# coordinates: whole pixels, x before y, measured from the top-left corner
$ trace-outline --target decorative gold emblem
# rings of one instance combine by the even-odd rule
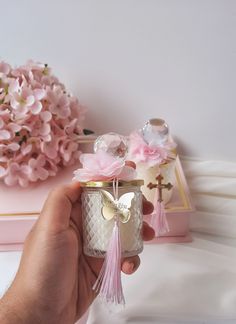
[[[126,223],[129,221],[131,214],[131,210],[132,204],[134,197],[134,192],[131,192],[123,194],[118,200],[115,200],[112,194],[105,190],[101,190],[103,208],[102,206],[102,213],[103,217],[107,220],[111,220],[115,215],[118,215],[122,223]]]
[[[173,187],[173,185],[169,182],[166,184],[162,184],[162,182],[163,178],[161,174],[159,174],[156,178],[156,179],[158,183],[156,184],[150,183],[146,186],[150,189],[156,188],[158,191],[158,201],[161,202],[163,201],[162,196],[162,191],[163,189],[167,189],[168,191],[172,189]]]

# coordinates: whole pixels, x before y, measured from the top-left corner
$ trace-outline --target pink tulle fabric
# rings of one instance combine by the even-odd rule
[[[85,108],[79,103],[78,99],[66,91],[65,86],[51,73],[51,69],[45,64],[37,63],[30,61],[25,65],[13,69],[7,62],[0,62],[0,177],[6,184],[10,186],[19,184],[21,186],[26,187],[30,182],[43,181],[51,176],[55,176],[57,172],[61,167],[73,164],[74,162],[78,160],[80,155],[78,143],[78,135],[82,134],[81,122],[84,118]]]
[[[148,145],[137,131],[134,132],[129,135],[129,158],[135,162],[137,163],[142,162],[146,163],[148,168],[149,167],[154,166],[154,165],[163,163],[168,157],[172,156],[171,150],[174,146],[175,148],[175,144],[169,143],[164,146],[165,147],[159,146],[157,146],[153,147]]]
[[[115,179],[124,180],[128,181],[133,180],[136,176],[136,171],[130,166],[126,165],[124,160],[113,156],[101,150],[95,153],[87,154],[81,154],[80,159],[81,165],[82,163],[82,168],[77,169],[74,173],[74,177],[73,180],[82,182],[91,181],[107,181]]]

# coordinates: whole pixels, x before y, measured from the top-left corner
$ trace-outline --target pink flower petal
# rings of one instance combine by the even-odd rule
[[[25,176],[30,174],[31,170],[31,169],[28,165],[25,165],[21,166],[22,177],[23,176]]]
[[[55,159],[57,156],[58,144],[56,140],[52,140],[51,142],[46,142],[46,143],[44,142],[41,144],[42,152],[48,157],[51,159]]]
[[[2,163],[8,162],[8,158],[5,156],[0,156],[0,162],[4,162]]]
[[[18,163],[14,162],[10,164],[9,168],[9,172],[11,175],[15,175],[20,169],[20,167]]]
[[[20,131],[22,127],[19,125],[15,123],[10,123],[9,122],[8,127],[11,131],[15,133]]]
[[[40,101],[37,101],[30,107],[32,114],[36,115],[39,114],[42,109],[42,105]]]
[[[4,167],[0,166],[0,178],[4,177],[6,175],[7,171]]]
[[[8,106],[4,104],[0,104],[0,116],[4,116],[2,117],[9,115],[9,111]]]
[[[40,167],[44,166],[46,161],[46,160],[44,155],[39,155],[39,157],[37,159],[37,166]]]
[[[77,123],[78,123],[78,120],[77,119],[73,119],[69,124],[70,125],[66,125],[64,129],[66,130],[64,131],[68,134],[72,134],[73,133]]]
[[[31,95],[27,97],[26,100],[26,104],[27,106],[31,106],[35,103],[35,99],[33,95]]]
[[[9,145],[7,146],[9,150],[14,151],[18,151],[20,149],[20,145],[17,143],[9,143],[11,144],[7,144]]]
[[[43,89],[35,89],[33,92],[36,99],[39,100],[43,99],[46,95],[46,91]]]
[[[70,115],[70,111],[69,107],[66,107],[60,110],[58,110],[58,113],[57,111],[59,117],[64,119],[65,118],[69,117]]]
[[[51,130],[51,129],[50,125],[45,123],[45,124],[42,125],[40,129],[40,135],[45,136],[49,134]]]
[[[3,126],[5,125],[5,123],[1,117],[0,120],[0,129],[4,127]]]
[[[63,155],[63,159],[67,162],[69,161],[71,157],[71,153],[67,152],[66,151]]]
[[[20,186],[24,188],[26,188],[28,186],[28,182],[29,182],[27,178],[19,178],[18,181]]]
[[[64,94],[65,95],[61,95],[58,101],[58,104],[62,107],[68,107],[69,105],[69,100],[68,96]]]
[[[17,184],[17,177],[11,176],[13,175],[9,175],[4,178],[4,183],[9,186],[12,186]]]
[[[28,111],[28,107],[25,105],[20,105],[20,103],[17,107],[16,112],[15,110],[15,115],[16,119],[20,119],[24,118]]]
[[[16,80],[11,81],[9,86],[8,89],[8,93],[13,94],[13,93],[17,93],[19,89],[20,88],[18,79],[14,79]]]
[[[33,169],[37,167],[37,160],[33,158],[31,158],[28,163],[29,166]]]
[[[17,98],[14,97],[16,96],[12,97],[11,96],[10,104],[13,109],[17,109],[19,105],[19,103],[17,99]]]
[[[0,62],[0,73],[9,74],[10,70],[11,70],[11,66],[8,64],[4,62]]]
[[[29,176],[30,181],[35,182],[39,179],[38,178],[37,174],[33,169],[32,172]]]
[[[32,131],[32,126],[30,125],[22,125],[22,129],[24,129],[30,132]],[[29,123],[30,122],[29,118],[27,122]]]
[[[57,98],[58,98],[56,94],[51,90],[50,89],[47,93],[47,98],[50,102],[54,104],[57,103]]]
[[[45,136],[44,134],[43,139],[45,142],[50,142],[52,139],[52,137],[49,133],[48,135]]]
[[[0,93],[0,101],[4,100],[5,102],[5,97],[6,95],[3,89],[0,89],[0,91],[1,95]],[[2,94],[1,92],[2,90],[3,91]]]
[[[38,171],[38,175],[39,179],[44,181],[45,180],[48,178],[49,174],[47,170],[43,168],[39,168]]]
[[[48,111],[44,111],[40,113],[40,115],[41,119],[45,122],[49,122],[51,120],[52,116],[52,114]]]
[[[32,144],[29,144],[21,147],[21,152],[23,155],[24,156],[31,152],[32,148]]]
[[[78,143],[72,142],[71,142],[68,147],[68,151],[71,152],[73,152],[77,150],[78,148]]]
[[[135,169],[129,166],[124,166],[123,170],[121,172],[117,177],[117,178],[122,180],[129,181],[135,179],[137,177],[137,173]]]
[[[7,140],[11,138],[11,135],[9,131],[5,130],[0,130],[0,140]]]
[[[45,149],[45,153],[49,158],[53,159],[57,157],[57,151],[52,147],[47,147],[49,148]]]

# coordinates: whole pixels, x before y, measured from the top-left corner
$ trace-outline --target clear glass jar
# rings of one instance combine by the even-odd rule
[[[115,213],[113,209],[115,205],[119,207],[121,211],[120,218],[120,230],[122,257],[134,256],[142,252],[143,248],[142,233],[142,223],[143,219],[142,208],[142,194],[139,187],[144,184],[142,180],[133,180],[131,181],[118,181],[118,200],[115,202],[113,190],[113,182],[99,181],[82,183],[83,190],[81,198],[82,202],[83,239],[83,244],[84,254],[95,257],[104,257],[108,247],[114,226],[115,218],[113,217]]]

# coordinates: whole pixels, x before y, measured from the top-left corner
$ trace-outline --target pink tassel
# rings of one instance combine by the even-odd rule
[[[155,231],[155,237],[158,237],[169,232],[169,228],[167,220],[165,211],[164,202],[158,200],[156,204],[155,205],[154,213],[152,214],[151,221],[151,225]]]
[[[160,173],[155,179],[159,182],[156,184],[150,183],[146,186],[150,189],[156,189],[155,193],[154,204],[154,212],[152,215],[150,224],[153,228],[155,231],[155,237],[158,237],[163,235],[170,231],[169,228],[166,216],[164,203],[162,197],[162,190],[165,189],[170,190],[173,186],[170,182],[166,184],[162,184],[163,177]]]
[[[121,250],[120,227],[120,222],[118,217],[115,217],[114,227],[108,248],[102,268],[96,282],[92,288],[97,292],[99,291],[99,295],[107,302],[118,304],[125,304],[125,302],[122,285],[121,278]]]

